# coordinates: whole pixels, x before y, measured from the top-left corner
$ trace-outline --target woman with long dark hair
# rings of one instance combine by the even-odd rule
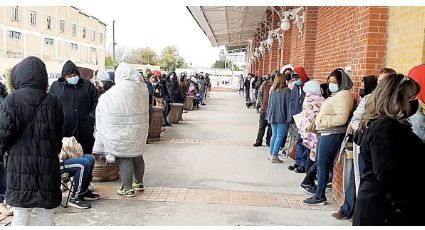
[[[419,84],[410,78],[400,74],[396,74],[387,77],[380,83],[367,102],[358,130],[354,136],[354,142],[360,146],[362,155],[365,162],[364,174],[361,178],[360,185],[353,218],[353,225],[424,225],[423,210],[425,199],[422,190],[414,187],[419,182],[416,176],[424,174],[422,168],[425,156],[421,150],[425,150],[425,143],[412,131],[412,127],[408,119],[417,112],[419,105],[417,97],[420,90]]]
[[[273,163],[283,163],[278,157],[278,153],[283,141],[284,140],[292,118],[290,114],[290,98],[291,90],[287,86],[284,75],[279,73],[275,78],[272,86],[270,90],[269,102],[266,114],[268,123],[270,123],[272,128],[272,135],[270,145],[270,161]]]

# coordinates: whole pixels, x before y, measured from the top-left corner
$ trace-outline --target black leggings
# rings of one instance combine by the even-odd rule
[[[302,183],[306,185],[310,185],[313,186],[315,185],[315,181],[317,173],[317,171],[316,162],[311,161],[309,158],[308,158],[306,166],[306,175]]]

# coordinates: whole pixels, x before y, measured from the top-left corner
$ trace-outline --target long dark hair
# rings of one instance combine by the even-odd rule
[[[285,78],[283,74],[278,74],[275,78],[273,82],[273,84],[271,88],[271,91],[279,91],[283,89],[287,86]]]

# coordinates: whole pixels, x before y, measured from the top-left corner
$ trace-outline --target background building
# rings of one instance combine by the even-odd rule
[[[10,68],[27,56],[36,56],[42,59],[46,64],[47,70],[51,77],[55,73],[60,73],[63,65],[65,61],[71,60],[79,66],[95,69],[104,68],[105,60],[105,40],[106,24],[98,19],[73,6],[0,6],[0,74],[3,74],[6,69]]]

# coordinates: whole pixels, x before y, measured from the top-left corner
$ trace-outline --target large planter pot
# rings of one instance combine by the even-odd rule
[[[152,117],[149,124],[148,139],[150,141],[158,141],[160,138],[162,123],[162,117],[164,108],[155,106],[153,106]]]
[[[181,103],[170,103],[171,110],[168,116],[168,121],[173,124],[176,124],[180,121],[182,117],[183,108],[183,104]]]
[[[185,110],[189,110],[189,111],[193,110],[193,104],[194,96],[187,96],[185,101],[183,109],[184,108]]]
[[[117,180],[119,177],[119,167],[117,162],[116,162],[112,164],[106,164],[106,162],[105,158],[100,155],[98,155],[94,154],[95,159],[95,163],[94,168],[92,174],[93,178],[92,180],[96,182],[100,182],[111,181]]]

